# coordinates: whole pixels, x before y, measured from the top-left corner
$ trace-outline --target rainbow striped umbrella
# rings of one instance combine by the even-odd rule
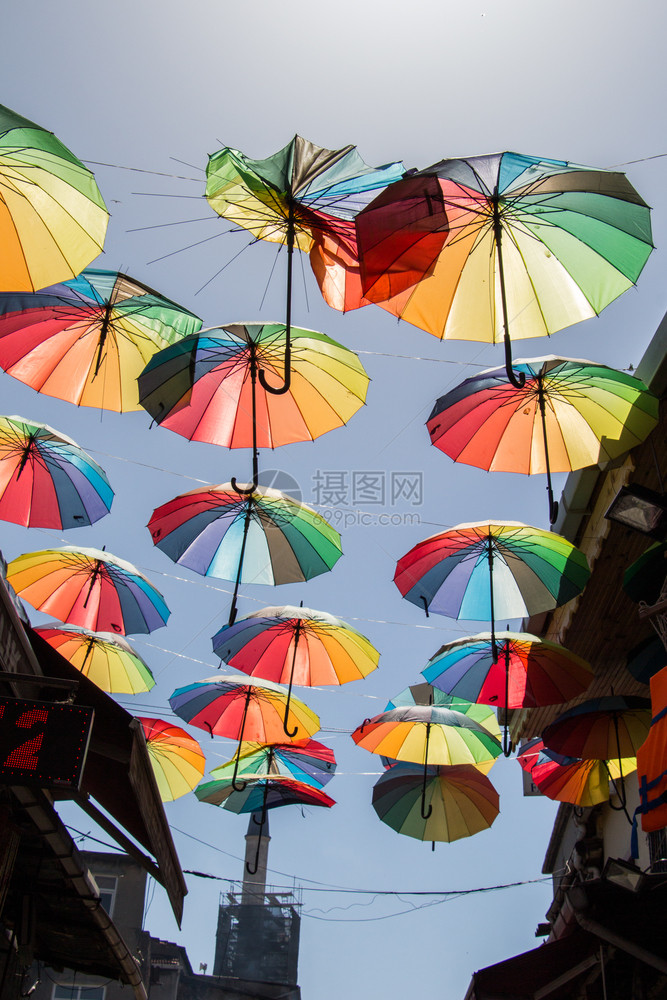
[[[108,220],[108,213],[92,173],[49,131],[0,105],[0,291],[32,291],[75,276],[102,252]]]
[[[322,787],[333,778],[336,768],[336,762],[333,750],[312,738],[288,742],[265,744],[244,742],[238,760],[238,772],[243,777],[250,775],[261,777],[288,777],[316,787]],[[210,770],[211,776],[216,779],[228,777],[234,767],[235,761],[231,761]]]
[[[265,391],[257,375],[262,371],[271,384],[280,383],[286,344],[286,327],[279,323],[232,323],[193,334],[155,354],[139,377],[139,396],[142,405],[160,425],[189,439],[236,448],[273,448],[294,442],[312,440],[333,429],[345,425],[365,402],[369,379],[356,354],[320,332],[291,328],[291,376],[289,392],[278,394]]]
[[[301,607],[285,606],[265,608],[221,629],[213,638],[213,651],[226,663],[250,675],[288,685],[288,706],[293,684],[301,686],[338,685],[363,678],[378,666],[379,653],[366,638],[341,620],[325,613]],[[294,735],[285,728],[286,736]]]
[[[422,768],[406,763],[398,763],[381,776],[374,786],[372,804],[379,818],[398,833],[425,841],[451,842],[461,838],[468,837],[490,827],[499,813],[499,796],[489,779],[473,765],[428,766],[425,787],[425,800],[428,810],[425,818],[422,804],[423,788]]]
[[[12,293],[0,294],[0,366],[9,374],[40,392],[75,404],[122,412],[140,409],[136,379],[151,356],[176,340],[199,329],[202,320],[135,279],[116,271],[87,269],[74,279],[29,295]]]
[[[154,543],[175,562],[203,575],[235,581],[229,624],[233,623],[236,613],[236,599],[240,583],[276,585],[303,581],[330,570],[342,554],[339,533],[315,510],[274,489],[257,487],[249,494],[241,494],[229,483],[191,491],[175,498],[155,510],[148,524]]]
[[[316,248],[324,237],[336,248],[342,248],[356,259],[355,215],[385,186],[403,175],[404,169],[401,163],[391,163],[378,168],[368,167],[351,144],[335,151],[326,149],[296,135],[284,148],[264,159],[252,159],[236,149],[226,146],[210,156],[207,168],[206,198],[213,210],[224,219],[252,233],[255,238],[287,245],[287,269],[286,346],[283,366],[285,381],[281,391],[290,385],[292,266],[294,246],[307,253]],[[260,381],[269,392],[277,390],[274,384],[270,388],[260,373]]]
[[[563,756],[545,748],[542,739],[538,737],[525,744],[517,756],[517,760],[524,769],[530,773],[531,779],[540,792],[550,799],[584,807],[590,807],[609,800],[610,782],[618,792],[616,784],[636,770],[636,758],[625,758],[621,761],[585,760]]]
[[[522,618],[560,606],[579,594],[590,576],[590,569],[583,553],[559,535],[516,522],[477,522],[463,524],[430,537],[417,545],[398,561],[394,581],[403,597],[426,610],[458,619],[491,621],[492,642],[497,618]]]
[[[450,695],[427,683],[423,682],[411,685],[389,700],[385,707],[385,711],[395,708],[407,706],[420,705],[424,706],[433,705],[451,709],[468,716],[488,730],[496,740],[500,741],[500,729],[495,711],[487,705],[474,703],[469,700]],[[487,773],[495,763],[495,759],[476,763],[475,766],[483,773]],[[397,762],[393,758],[382,756],[382,762],[385,767],[390,767]]]
[[[15,416],[1,416],[0,421],[0,519],[28,526],[63,529],[93,524],[109,512],[114,495],[104,470],[72,440],[49,426]]]
[[[588,361],[549,356],[513,362],[513,371],[526,377],[520,389],[510,382],[504,368],[493,369],[473,376],[437,400],[427,422],[432,444],[456,461],[491,471],[504,471],[528,474],[546,473],[552,524],[557,514],[551,483],[551,472],[566,472],[613,460],[644,440],[658,422],[658,400],[637,377]]]
[[[194,792],[200,801],[223,807],[237,814],[256,812],[292,804],[299,804],[331,807],[336,803],[328,794],[311,784],[279,775],[267,777],[255,775],[245,778],[245,787],[241,790],[236,789],[231,778],[221,778],[201,784]]]
[[[205,768],[205,757],[198,742],[181,728],[160,719],[144,717],[137,717],[143,728],[147,748],[162,801],[172,801],[192,791],[203,776]]]
[[[443,645],[430,659],[422,673],[428,683],[449,694],[494,706],[513,709],[564,703],[580,695],[593,681],[593,670],[587,662],[559,645],[525,632],[498,632],[495,636],[495,647],[491,634],[485,632]]]
[[[161,594],[133,565],[105,551],[92,548],[63,547],[63,548],[26,553],[12,560],[7,566],[7,579],[17,593],[34,607],[65,622],[95,631],[104,631],[123,634],[146,633],[165,625],[170,613]]]
[[[415,173],[378,196],[355,220],[364,295],[403,319],[441,338],[505,343],[506,369],[511,382],[520,387],[524,374],[512,372],[511,340],[544,336],[595,315],[636,282],[652,250],[650,210],[623,173],[509,151],[462,158],[448,158]]]
[[[60,625],[54,623],[35,628],[37,633],[76,668],[104,691],[115,694],[136,694],[146,692],[154,686],[155,680],[148,666],[127,641],[120,636]]]

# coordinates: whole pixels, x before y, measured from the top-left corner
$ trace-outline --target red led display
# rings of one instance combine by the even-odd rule
[[[78,788],[86,756],[94,712],[92,708],[58,703],[39,702],[0,697],[0,783],[7,784],[70,787]]]

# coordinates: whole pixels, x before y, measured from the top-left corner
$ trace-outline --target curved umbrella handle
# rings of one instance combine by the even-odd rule
[[[248,874],[253,875],[257,873],[259,862],[259,857],[261,845],[262,832],[266,817],[266,797],[268,786],[268,782],[265,786],[265,790],[262,811],[261,820],[259,824],[258,824],[260,828],[257,837],[257,847],[254,862],[254,867],[251,868],[247,860],[245,866]]]
[[[512,745],[509,736],[509,728],[507,718],[507,713],[509,709],[509,684],[510,658],[509,639],[505,639],[505,707],[504,705],[505,717],[502,748],[504,756],[507,758],[512,754]]]
[[[428,764],[428,748],[430,733],[430,723],[427,723],[426,732],[426,739],[424,761],[424,767],[421,799],[420,808],[422,819],[427,820],[432,813],[433,805],[429,803],[428,807],[428,811],[425,811],[426,801],[427,774]]]
[[[504,336],[506,373],[509,381],[515,388],[520,389],[524,387],[526,379],[525,372],[516,373],[513,369],[511,342],[507,329]],[[504,285],[501,290],[504,301]]]
[[[237,752],[235,758],[235,764],[231,783],[234,791],[241,792],[246,788],[247,782],[243,781],[238,784],[236,780],[238,773],[243,737],[252,689],[248,686],[240,730],[239,737],[239,742]]]
[[[230,483],[234,491],[241,496],[249,496],[255,492],[257,487],[256,477],[253,475],[253,480],[250,485],[246,488],[239,486],[235,477],[231,477]]]
[[[286,338],[284,358],[284,367],[283,384],[276,388],[267,381],[264,372],[260,367],[258,374],[261,386],[267,392],[273,395],[281,395],[287,393],[291,386],[291,310],[292,288],[292,269],[295,233],[294,216],[294,204],[292,198],[288,194],[287,237],[286,241],[287,251],[287,286],[286,295],[287,299],[286,310]]]
[[[239,747],[235,759],[235,764],[231,783],[234,791],[239,792],[243,791],[246,788],[247,782],[242,781],[237,784],[236,780],[238,775],[239,764],[240,748],[241,744],[239,742]]]
[[[498,188],[496,187],[493,197],[493,216],[494,236],[498,257],[498,267],[503,317],[506,373],[510,382],[515,388],[520,389],[525,385],[526,377],[525,372],[515,373],[512,366],[512,353],[506,297],[502,248],[502,226],[499,208]]]

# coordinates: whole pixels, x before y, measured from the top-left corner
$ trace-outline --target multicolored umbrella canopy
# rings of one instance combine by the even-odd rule
[[[408,687],[389,700],[384,710],[387,711],[394,708],[418,705],[426,706],[433,705],[451,709],[468,716],[488,730],[496,740],[500,740],[500,729],[495,711],[487,705],[477,704],[465,699],[450,695],[428,683],[422,682]],[[483,773],[487,773],[495,763],[495,758],[488,761],[479,762],[473,765]],[[382,755],[383,766],[389,767],[396,763],[395,759]]]
[[[238,814],[256,812],[291,804],[299,804],[331,807],[336,803],[328,794],[310,784],[290,778],[278,776],[265,777],[254,776],[246,778],[246,786],[240,791],[234,788],[231,778],[219,779],[204,783],[195,789],[196,797],[201,801],[220,806]]]
[[[320,611],[290,605],[265,608],[238,620],[233,625],[224,627],[212,638],[214,651],[225,663],[250,675],[264,678],[279,683],[291,683],[307,686],[341,684],[364,678],[377,667],[380,654],[366,637],[337,617]]]
[[[561,756],[544,748],[542,740],[538,737],[525,745],[517,756],[517,760],[531,775],[531,779],[540,792],[551,799],[583,807],[590,807],[610,799],[610,782],[621,781],[636,770],[636,760],[630,757],[620,761],[584,760]]]
[[[248,495],[239,494],[230,483],[191,491],[175,498],[155,510],[148,524],[154,543],[174,561],[202,575],[235,581],[230,625],[235,617],[237,592],[240,584],[259,584],[276,585],[303,581],[330,570],[342,554],[339,533],[315,510],[274,489],[257,487]]]
[[[293,247],[308,253],[322,236],[356,256],[355,216],[379,190],[400,177],[404,171],[402,164],[395,162],[379,168],[368,167],[351,145],[335,150],[326,150],[296,135],[284,148],[266,159],[251,159],[233,148],[225,147],[209,157],[207,169],[206,199],[217,214],[253,234],[254,238],[285,244],[287,248],[287,308],[286,313],[287,341],[284,365],[285,386],[289,386],[292,271]],[[267,383],[260,373],[260,380],[266,389]]]
[[[398,561],[394,581],[404,598],[435,613],[459,619],[491,621],[493,637],[497,618],[523,618],[560,606],[579,594],[590,576],[590,569],[583,553],[559,535],[515,522],[479,522],[462,524],[428,538],[417,545]]]
[[[528,633],[503,631],[495,634],[495,650],[491,634],[486,632],[444,644],[430,659],[422,673],[428,683],[452,695],[489,705],[512,709],[564,703],[582,694],[593,680],[593,670],[586,661],[559,645]]]
[[[612,695],[588,700],[566,711],[547,727],[542,735],[545,747],[556,752],[583,759],[612,760],[635,757],[638,749],[647,737],[651,721],[651,700],[638,697]]]
[[[196,332],[202,326],[199,318],[135,279],[116,271],[88,269],[72,280],[45,288],[33,294],[0,293],[0,367],[14,377],[42,393],[76,404],[117,411],[140,410],[136,379],[154,353],[186,335]]]
[[[213,651],[226,663],[248,674],[288,685],[288,705],[293,684],[301,686],[338,685],[363,678],[378,666],[379,653],[366,638],[341,620],[325,613],[301,607],[284,606],[265,608],[221,629],[213,638]],[[295,735],[285,726],[286,736]]]
[[[155,680],[147,664],[121,636],[71,627],[54,623],[35,628],[36,632],[74,666],[104,691],[115,694],[136,694],[148,691],[154,686]]]
[[[381,776],[373,787],[372,805],[381,820],[400,834],[427,841],[451,842],[472,835],[490,827],[499,813],[499,796],[489,779],[472,765],[464,764],[443,767],[429,766],[427,770],[425,801],[430,809],[425,819],[423,814],[422,803],[423,776],[421,767],[405,763],[398,763]]]
[[[198,742],[183,729],[160,719],[144,717],[138,717],[144,732],[148,753],[153,769],[162,801],[172,801],[192,791],[203,776],[205,768],[205,757]]]
[[[72,440],[49,426],[15,416],[0,416],[0,519],[31,527],[62,529],[92,524],[109,512],[114,495],[104,470]]]
[[[241,675],[220,675],[190,684],[176,690],[169,699],[170,706],[177,715],[185,721],[207,731],[213,736],[220,736],[239,741],[239,752],[244,741],[267,744],[284,742],[283,717],[287,694],[284,688],[267,681],[248,681]],[[290,727],[298,727],[300,740],[315,734],[320,726],[318,716],[298,699],[291,698],[288,720]]]
[[[354,742],[370,752],[387,756],[399,761],[409,761],[414,763],[446,765],[464,763],[475,764],[495,759],[502,751],[499,742],[484,726],[462,713],[440,706],[405,706],[386,711],[366,721],[356,728],[352,735]]]
[[[310,739],[289,742],[266,744],[244,742],[238,757],[238,773],[243,778],[250,775],[261,777],[285,777],[294,779],[316,787],[322,787],[333,778],[336,768],[335,756],[331,749],[320,742]],[[211,770],[210,774],[215,779],[221,779],[230,776],[236,762],[232,760]]]
[[[98,632],[103,631],[122,634],[147,633],[165,625],[170,613],[161,594],[133,565],[105,551],[92,548],[65,547],[22,554],[8,564],[7,578],[17,593],[35,608],[62,621]]]
[[[347,422],[365,402],[369,379],[357,355],[320,332],[291,328],[291,376],[289,392],[277,395],[263,389],[257,377],[261,370],[270,384],[280,384],[286,343],[286,327],[279,323],[231,323],[189,336],[154,355],[139,377],[139,396],[142,405],[160,425],[192,440],[208,442],[232,448],[272,448],[293,442],[311,440]]]
[[[337,150],[324,149],[297,135],[283,148],[266,159],[253,159],[230,147],[225,147],[208,157],[206,198],[217,214],[252,233],[256,238],[286,244],[292,230],[294,245],[308,253],[318,232],[326,232],[346,239],[350,237],[350,222],[381,188],[402,176],[404,169],[401,163],[392,163],[379,168],[370,167],[360,158],[355,146],[349,145]]]
[[[405,320],[441,338],[505,342],[508,376],[511,371],[511,340],[547,335],[595,315],[636,282],[653,248],[649,208],[622,173],[509,152],[463,158],[444,159],[384,192],[355,218],[364,295]],[[394,225],[394,218],[412,214],[415,224]],[[416,186],[423,184],[420,211]],[[414,280],[419,271],[428,280]]]
[[[593,362],[550,356],[513,362],[513,372],[526,375],[524,385],[518,389],[510,382],[504,368],[493,369],[473,376],[437,400],[427,422],[432,443],[456,461],[490,471],[504,471],[528,474],[546,473],[552,524],[557,514],[551,483],[551,472],[566,472],[613,460],[644,440],[658,422],[658,401],[640,379]]]
[[[50,132],[0,104],[0,291],[31,291],[75,276],[102,252],[108,220],[108,213],[92,173]]]

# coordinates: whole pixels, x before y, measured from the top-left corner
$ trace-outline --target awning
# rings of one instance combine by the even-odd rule
[[[465,1000],[550,1000],[566,1000],[572,995],[576,980],[586,975],[592,967],[599,964],[600,942],[593,934],[578,930],[565,938],[544,944],[534,949],[474,973]]]
[[[141,725],[109,696],[83,675],[31,629],[26,628],[27,635],[45,677],[79,682],[72,703],[95,708],[95,718],[79,796],[76,800],[120,845],[126,852],[132,854],[166,889],[176,918],[180,925],[183,909],[183,902],[187,889],[148,755]],[[155,859],[155,865],[122,834],[124,830]],[[31,686],[38,690],[39,679]],[[103,813],[95,807],[95,803],[102,807]]]
[[[136,1000],[147,1000],[139,965],[103,907],[86,865],[67,830],[55,811],[47,793],[39,788],[18,787],[12,789],[12,804],[10,810],[6,799],[0,822],[3,858],[14,839],[15,854],[11,864],[11,877],[4,886],[3,921],[13,930],[7,940],[3,935],[1,951],[12,950],[12,937],[40,961],[58,968],[65,966],[81,972],[104,976],[131,986]]]

